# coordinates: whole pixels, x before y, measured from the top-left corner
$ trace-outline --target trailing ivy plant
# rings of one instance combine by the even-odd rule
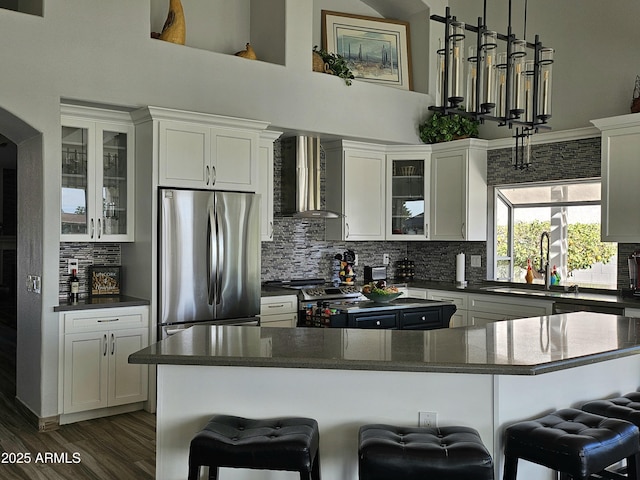
[[[355,78],[348,66],[344,57],[338,54],[330,53],[323,49],[319,49],[317,46],[314,46],[313,51],[321,56],[324,62],[328,67],[330,71],[326,73],[332,73],[343,79],[348,86],[352,84],[351,80]]]
[[[475,120],[465,116],[457,114],[443,114],[439,112],[435,112],[432,116],[419,126],[420,137],[423,142],[429,144],[451,141],[457,139],[470,137],[474,138],[478,136],[478,128],[479,122]]]

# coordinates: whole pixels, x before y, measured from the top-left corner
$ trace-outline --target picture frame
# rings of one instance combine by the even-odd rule
[[[407,90],[412,90],[412,78],[409,23],[404,21],[365,16],[322,10],[322,48],[328,52],[338,54],[345,58],[348,66],[357,79]]]
[[[91,266],[89,269],[89,295],[93,297],[102,296],[119,296],[121,293],[121,266]]]

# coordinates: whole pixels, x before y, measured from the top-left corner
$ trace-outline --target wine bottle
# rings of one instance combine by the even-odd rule
[[[70,301],[75,304],[79,299],[79,280],[77,276],[77,270],[73,269],[69,280],[70,288]]]

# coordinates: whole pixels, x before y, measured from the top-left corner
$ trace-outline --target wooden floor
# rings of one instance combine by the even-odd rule
[[[155,416],[143,411],[61,426],[57,431],[39,433],[15,409],[15,357],[16,333],[14,325],[0,318],[0,480],[68,479],[79,480],[90,479],[121,480],[153,479],[155,475]],[[31,463],[17,463],[19,459],[26,460],[25,454],[29,454]]]

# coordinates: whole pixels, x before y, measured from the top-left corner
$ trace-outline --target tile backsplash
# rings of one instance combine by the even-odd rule
[[[59,277],[59,299],[67,299],[70,292],[69,284],[68,259],[74,258],[78,260],[78,276],[80,283],[80,298],[88,296],[88,281],[87,283],[88,270],[90,266],[114,266],[121,265],[121,253],[120,244],[116,243],[94,243],[64,242],[60,244]],[[126,285],[122,286],[126,289]]]

